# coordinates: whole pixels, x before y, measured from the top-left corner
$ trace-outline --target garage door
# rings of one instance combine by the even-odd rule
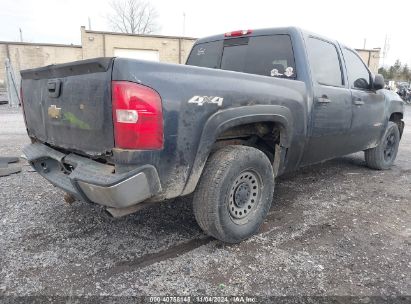
[[[155,50],[147,50],[133,49],[129,49],[115,48],[114,51],[114,56],[127,58],[136,59],[146,60],[159,62],[159,52]]]

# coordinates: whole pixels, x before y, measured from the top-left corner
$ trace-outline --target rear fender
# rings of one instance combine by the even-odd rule
[[[233,108],[217,112],[208,119],[204,127],[200,140],[195,159],[187,182],[183,191],[182,195],[188,194],[194,191],[205,165],[212,148],[219,134],[227,130],[236,126],[259,122],[274,122],[281,126],[280,141],[280,146],[284,148],[288,148],[291,142],[293,131],[293,120],[291,112],[288,108],[278,105],[256,105],[254,106],[246,106]]]

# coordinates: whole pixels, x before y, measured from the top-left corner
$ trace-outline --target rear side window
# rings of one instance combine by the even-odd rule
[[[286,35],[275,35],[273,36],[259,36],[249,38],[246,44],[240,40],[245,38],[230,39],[225,41],[221,65],[221,69],[227,70],[238,71],[248,73],[274,77],[291,78],[295,78],[295,65],[290,36]],[[239,43],[235,44],[237,40]]]
[[[353,51],[343,48],[343,54],[346,64],[347,71],[350,84],[351,84],[351,88],[361,89],[365,89],[365,90],[370,88],[370,74],[368,70],[365,65],[359,57]]]
[[[288,78],[292,79],[296,78],[296,73],[294,57],[291,40],[288,35],[274,35],[270,36],[243,37],[223,40],[216,42],[220,43],[220,48],[214,46],[214,50],[219,49],[220,53],[218,57],[218,68],[225,70],[235,71],[272,77]],[[201,58],[205,53],[199,53],[199,49],[211,44],[215,45],[216,41],[197,45],[194,47],[187,62],[188,65],[193,65],[207,67],[213,67],[203,63],[212,61],[210,60],[205,61]]]
[[[313,38],[309,38],[307,48],[309,58],[313,76],[314,80],[318,83],[323,85],[336,86],[341,86],[343,85],[341,68],[339,56],[336,48],[333,44],[319,39]]]

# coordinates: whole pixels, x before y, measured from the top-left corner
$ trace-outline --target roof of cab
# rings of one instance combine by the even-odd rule
[[[283,34],[291,34],[289,35],[301,33],[303,31],[299,28],[295,27],[279,27],[277,28],[253,29],[251,34],[247,35],[248,36],[259,36],[264,35]],[[230,39],[232,38],[227,38],[224,33],[198,39],[195,44],[197,44],[214,41],[225,39]]]
[[[355,50],[354,49],[338,42],[337,40],[306,30],[302,29],[298,27],[291,26],[289,27],[265,28],[263,29],[253,29],[251,34],[246,35],[251,37],[254,36],[270,35],[279,34],[287,34],[291,36],[297,36],[299,35],[303,37],[316,37],[328,41],[332,42],[337,45],[351,50]],[[206,37],[198,39],[195,43],[195,45],[198,44],[226,39],[233,39],[239,37],[225,37],[225,33]]]
[[[295,35],[309,36],[313,36],[319,38],[336,43],[339,43],[335,39],[331,39],[322,35],[305,30],[298,27],[291,26],[289,27],[266,28],[262,29],[253,29],[251,34],[246,35],[249,36],[259,36],[263,35],[284,34],[288,34],[292,36]],[[225,37],[225,34],[219,34],[210,36],[198,39],[195,44],[220,40],[225,39],[232,39],[237,37]]]

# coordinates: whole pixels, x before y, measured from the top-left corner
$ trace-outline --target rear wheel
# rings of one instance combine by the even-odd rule
[[[400,133],[397,124],[391,121],[390,121],[387,128],[385,133],[380,143],[377,147],[364,151],[366,163],[368,167],[379,170],[385,170],[390,168],[393,164],[396,158],[398,150],[400,139]]]
[[[217,151],[209,158],[194,195],[193,206],[195,217],[200,227],[209,235],[226,242],[234,243],[239,242],[253,235],[260,227],[271,206],[274,188],[274,179],[272,166],[267,156],[259,150],[251,147],[243,146],[228,146]]]

